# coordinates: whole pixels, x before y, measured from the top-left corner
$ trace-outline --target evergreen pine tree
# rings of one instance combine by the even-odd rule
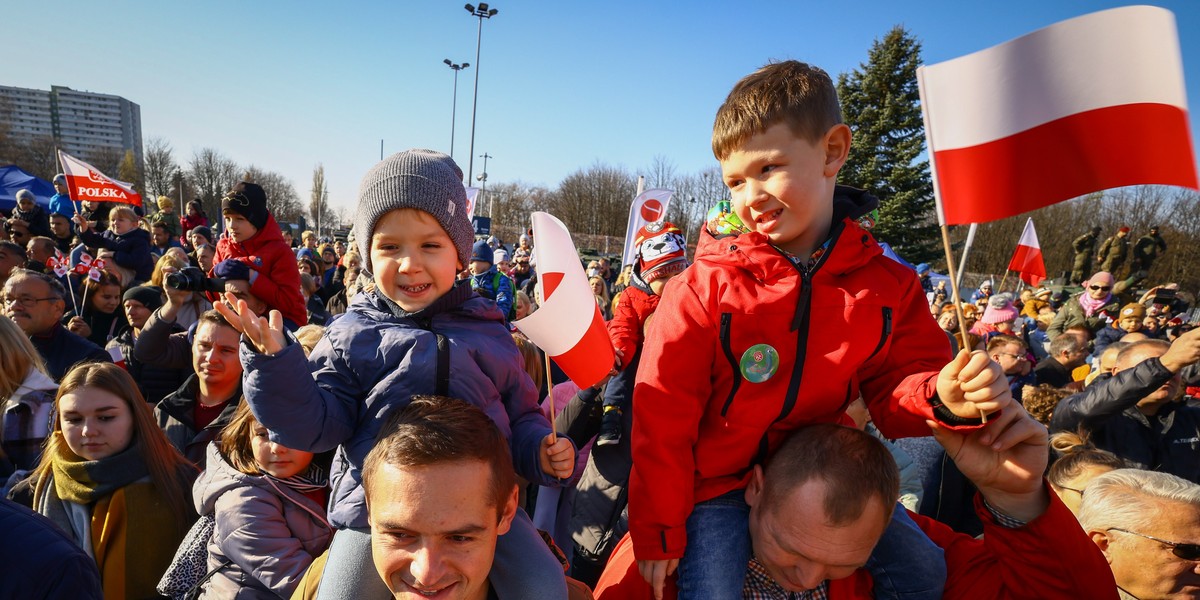
[[[920,43],[904,27],[896,26],[870,48],[867,62],[848,74],[843,73],[838,77],[837,88],[844,118],[854,134],[848,160],[839,173],[840,183],[864,188],[880,199],[878,220],[873,231],[878,239],[891,245],[900,256],[914,263],[933,261],[942,256],[934,207],[934,200],[928,161],[922,158],[925,144],[916,73],[920,60]]]

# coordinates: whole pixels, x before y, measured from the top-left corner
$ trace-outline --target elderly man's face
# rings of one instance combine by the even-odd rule
[[[1156,504],[1158,509],[1151,525],[1142,528],[1126,527],[1131,533],[1113,530],[1106,532],[1089,532],[1107,558],[1118,586],[1136,598],[1145,599],[1194,599],[1200,597],[1200,562],[1184,559],[1175,555],[1170,547],[1160,542],[1136,534],[1142,534],[1173,542],[1192,544],[1200,544],[1200,511],[1197,507],[1182,503],[1156,499],[1143,501]]]
[[[826,492],[826,484],[818,480],[812,480],[792,490],[781,506],[769,506],[762,485],[763,474],[760,467],[755,467],[754,477],[747,491],[746,500],[751,507],[750,530],[754,555],[776,582],[789,591],[799,592],[815,588],[824,581],[841,579],[849,576],[865,565],[890,520],[889,507],[877,498],[870,499],[859,518],[850,523],[835,526],[828,523],[822,508]],[[787,506],[817,507],[812,510],[789,510]]]
[[[1111,275],[1106,273],[1098,273],[1089,280],[1087,288],[1087,293],[1093,300],[1104,300],[1110,293],[1113,286],[1113,279]]]
[[[65,306],[61,299],[53,298],[50,287],[45,281],[31,277],[27,277],[15,282],[6,283],[3,294],[3,306],[5,315],[11,319],[28,335],[41,334],[50,330],[62,316]]]
[[[368,502],[374,565],[396,599],[415,599],[433,596],[450,600],[483,600],[489,591],[487,578],[493,562],[497,537],[509,531],[518,500],[515,489],[504,507],[496,507],[491,490],[491,471],[487,463],[473,459],[419,467],[403,467],[387,464],[380,465],[372,480],[372,489]]]

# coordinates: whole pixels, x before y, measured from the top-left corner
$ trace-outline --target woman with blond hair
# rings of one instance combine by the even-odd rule
[[[191,291],[180,291],[166,286],[166,275],[173,272],[178,272],[190,266],[189,262],[181,259],[173,253],[166,253],[157,260],[149,285],[157,287],[167,293],[173,294],[175,298],[175,304],[181,307],[174,322],[185,330],[199,320],[199,316],[212,308],[212,304],[203,293]]]
[[[56,400],[56,417],[42,456],[31,478],[34,489],[34,509],[54,522],[63,532],[97,560],[105,598],[157,598],[156,585],[195,518],[188,493],[197,471],[176,451],[159,428],[129,373],[111,363],[84,363],[74,368],[62,379]]]
[[[0,346],[5,350],[0,355],[0,401],[3,412],[0,418],[0,497],[6,496],[11,484],[23,478],[39,461],[44,441],[48,434],[55,394],[58,386],[48,374],[41,357],[24,332],[9,318],[0,315]]]
[[[607,283],[600,275],[595,275],[589,278],[589,284],[594,294],[596,302],[605,321],[611,320],[612,316],[612,304],[608,289]]]

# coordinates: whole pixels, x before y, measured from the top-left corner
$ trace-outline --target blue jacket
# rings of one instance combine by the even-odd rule
[[[79,232],[79,239],[88,246],[114,250],[113,258],[118,265],[127,269],[134,271],[134,284],[150,280],[155,264],[155,259],[151,253],[150,234],[143,229],[135,228],[121,235],[117,235],[110,230],[99,234],[92,230]]]
[[[244,367],[244,394],[256,418],[271,432],[271,439],[291,448],[320,453],[337,448],[331,473],[330,523],[339,528],[368,526],[360,469],[390,413],[406,405],[414,394],[427,395],[436,392],[439,336],[447,339],[450,356],[449,396],[468,401],[486,411],[509,441],[516,473],[537,485],[563,485],[540,469],[539,456],[541,440],[551,432],[549,422],[538,407],[536,386],[522,367],[522,359],[496,306],[460,284],[429,308],[407,316],[399,316],[374,292],[358,294],[342,317],[332,323],[307,360],[300,345],[293,342],[275,356],[262,355],[243,343],[240,356]],[[312,371],[311,378],[296,375]]]
[[[515,294],[512,280],[506,275],[499,273],[494,265],[487,271],[478,275],[472,275],[470,279],[472,288],[481,296],[495,302],[506,319],[513,307],[515,300]]]

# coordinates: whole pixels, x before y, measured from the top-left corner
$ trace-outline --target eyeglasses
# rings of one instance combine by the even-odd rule
[[[1112,288],[1112,286],[1106,286],[1090,285],[1089,288],[1094,291],[1110,291]]]
[[[18,304],[25,308],[31,308],[39,302],[46,301],[52,301],[60,299],[56,297],[37,298],[26,296],[19,296],[17,297],[3,297],[0,301],[6,306],[13,304]]]
[[[1200,561],[1200,544],[1174,542],[1165,540],[1152,536],[1119,528],[1110,528],[1105,531],[1118,531],[1134,535],[1155,541],[1170,547],[1173,554],[1182,559],[1190,561]]]
[[[1002,356],[1008,356],[1012,358],[1017,361],[1028,360],[1028,356],[1021,354],[1017,354],[1002,352],[998,352],[997,355]]]
[[[1060,485],[1055,486],[1060,489],[1074,492],[1078,494],[1082,497],[1084,492],[1082,490]]]

